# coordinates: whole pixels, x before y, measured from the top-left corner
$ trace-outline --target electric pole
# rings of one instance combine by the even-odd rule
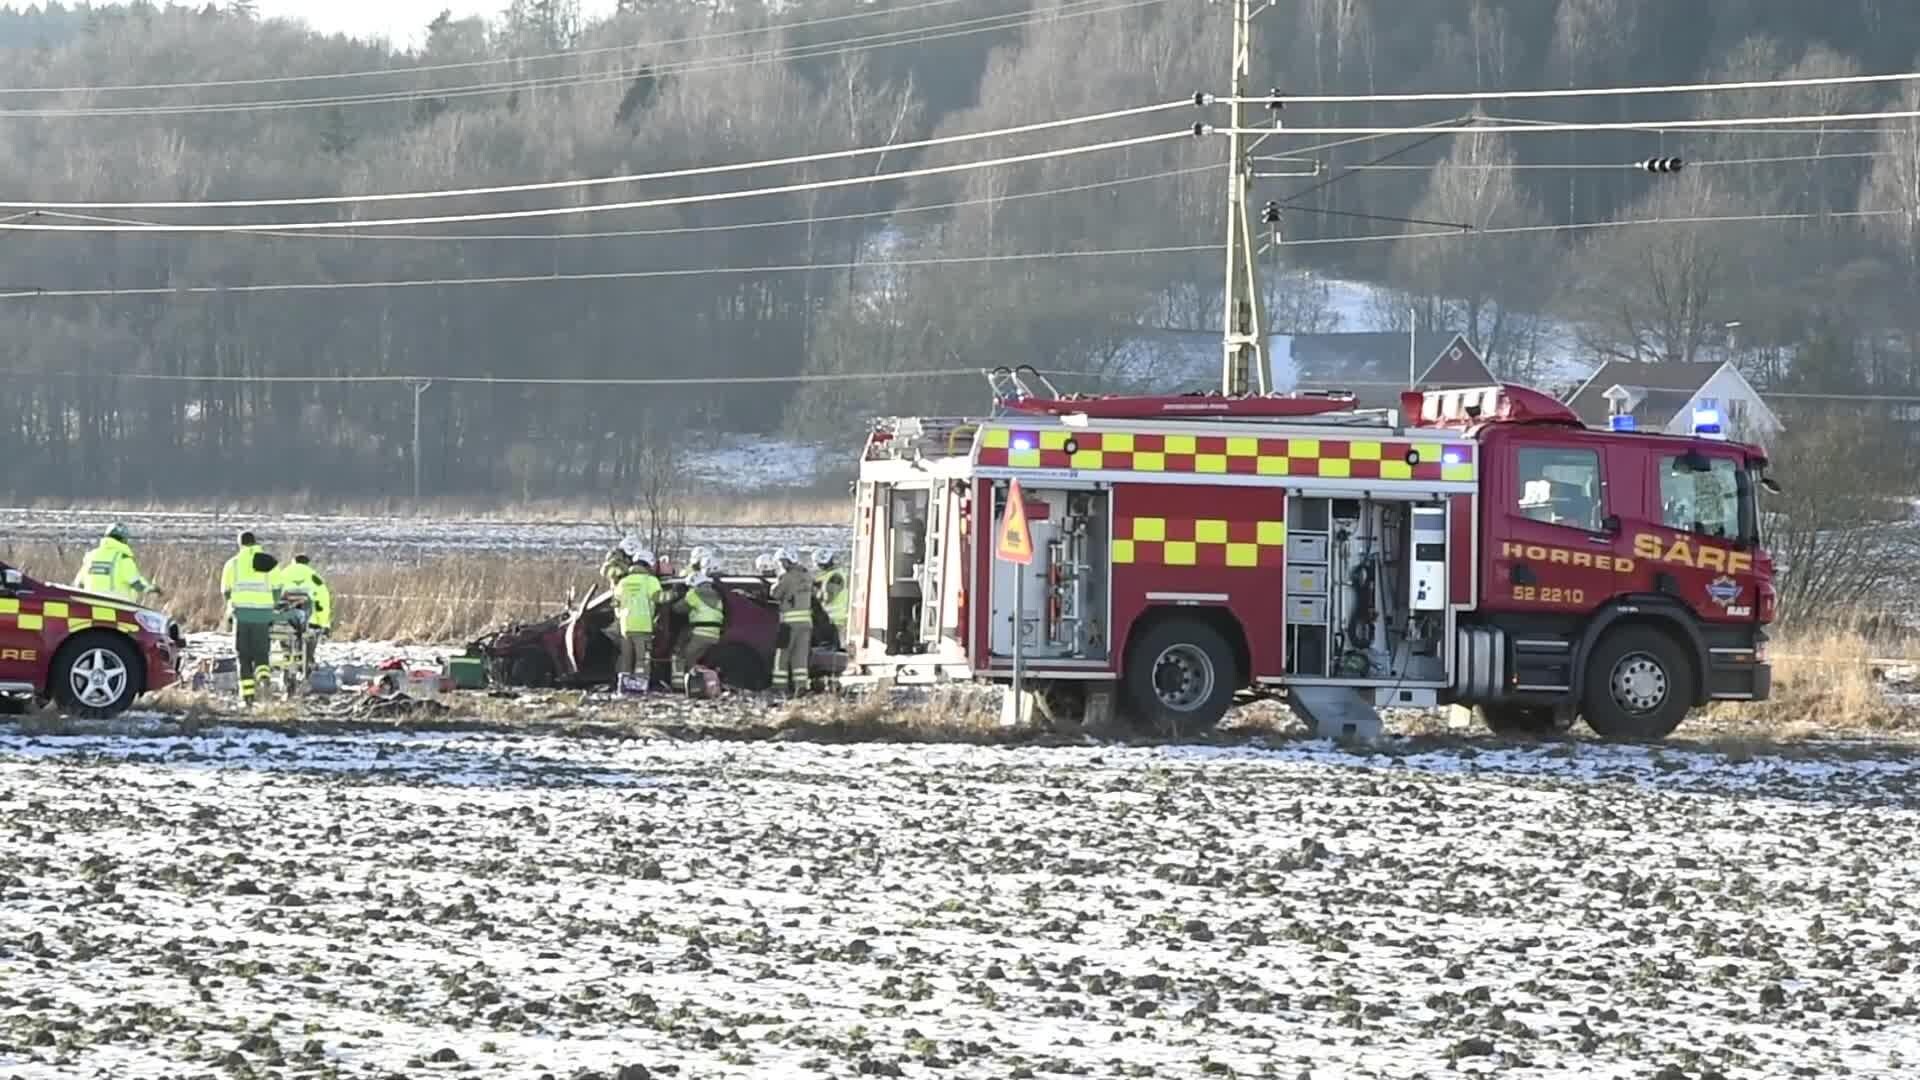
[[[1251,71],[1253,0],[1232,0],[1234,10],[1229,135],[1229,171],[1225,289],[1223,294],[1224,330],[1222,392],[1231,396],[1268,393],[1269,386],[1264,325],[1251,210],[1252,154],[1244,136],[1244,102],[1249,92]]]

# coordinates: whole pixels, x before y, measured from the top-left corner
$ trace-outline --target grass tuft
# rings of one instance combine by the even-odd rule
[[[1808,627],[1777,637],[1772,646],[1773,695],[1765,702],[1716,704],[1708,713],[1713,726],[1748,732],[1769,741],[1797,741],[1843,734],[1893,733],[1920,730],[1912,710],[1887,695],[1885,660],[1913,660],[1920,667],[1920,652],[1913,652],[1911,642],[1876,640],[1845,624],[1826,627]]]

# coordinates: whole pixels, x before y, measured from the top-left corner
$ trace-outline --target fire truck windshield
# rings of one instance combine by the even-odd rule
[[[1691,455],[1664,457],[1660,470],[1662,522],[1668,528],[1746,544],[1757,542],[1758,534],[1752,482],[1745,469],[1733,459],[1717,457],[1704,459]]]

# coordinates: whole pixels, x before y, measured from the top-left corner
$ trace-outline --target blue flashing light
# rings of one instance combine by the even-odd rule
[[[1034,445],[1034,441],[1032,437],[1027,435],[1017,435],[1012,438],[1011,443],[1012,449],[1019,451],[1025,451],[1033,449]]]
[[[1710,409],[1696,409],[1693,413],[1693,431],[1696,435],[1705,436],[1720,436],[1723,431],[1718,411]]]
[[[1633,432],[1637,430],[1635,418],[1629,414],[1619,414],[1610,417],[1610,430],[1617,432]]]
[[[1458,450],[1445,450],[1442,456],[1443,464],[1450,465],[1457,465],[1462,463],[1463,459],[1463,455]]]

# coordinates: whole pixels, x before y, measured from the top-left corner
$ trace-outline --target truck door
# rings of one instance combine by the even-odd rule
[[[1550,615],[1580,615],[1591,611],[1617,592],[1620,565],[1631,556],[1631,540],[1623,530],[1617,498],[1621,492],[1604,441],[1584,432],[1532,429],[1500,433],[1490,446],[1494,480],[1486,494],[1489,531],[1482,607],[1490,611]]]
[[[1705,622],[1752,622],[1756,618],[1758,583],[1755,561],[1758,535],[1755,500],[1743,456],[1734,448],[1640,447],[1635,464],[1642,476],[1643,505],[1630,522],[1634,560],[1626,591],[1671,595]]]

